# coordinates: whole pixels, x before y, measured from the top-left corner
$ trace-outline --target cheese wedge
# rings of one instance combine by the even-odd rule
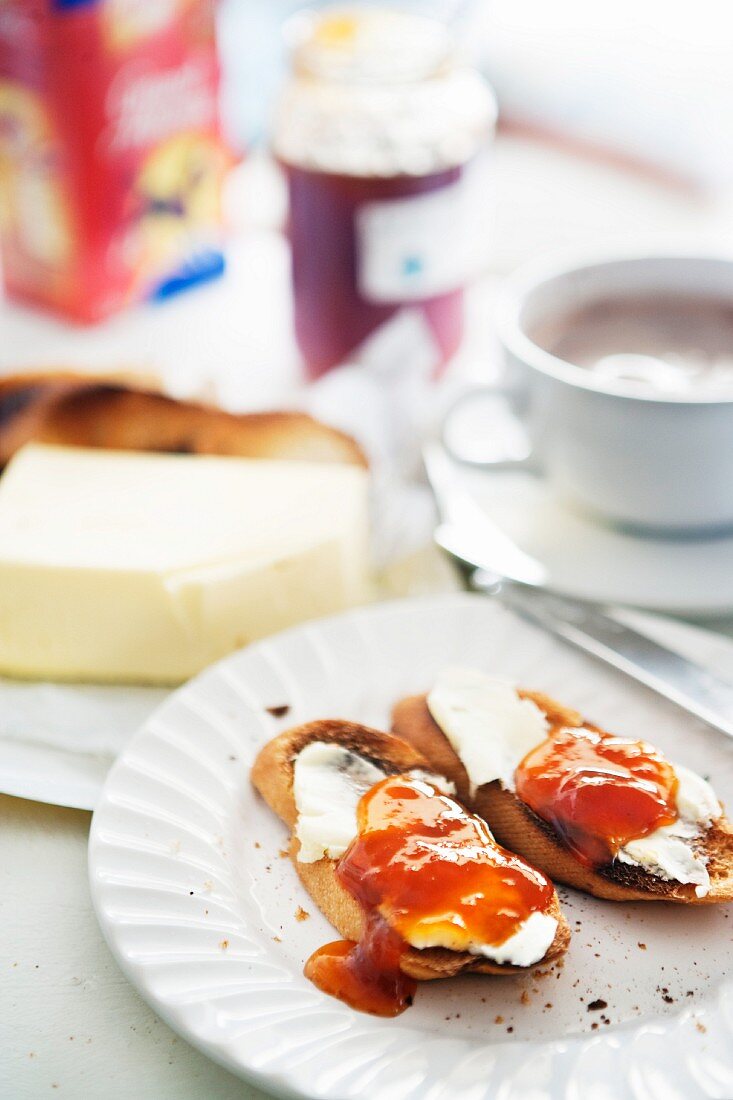
[[[14,457],[0,481],[0,672],[22,677],[125,682],[178,683],[239,646],[300,621],[352,606],[368,598],[367,549],[367,474],[356,466],[182,455],[147,454],[29,445]]]

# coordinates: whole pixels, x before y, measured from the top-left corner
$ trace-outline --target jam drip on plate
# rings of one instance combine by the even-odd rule
[[[647,743],[583,728],[560,728],[528,754],[515,771],[516,795],[541,818],[551,824],[577,858],[587,866],[596,867],[610,863],[626,843],[646,836],[677,819],[676,797],[678,782],[673,768],[660,753]]]
[[[555,895],[550,881],[541,873],[496,844],[486,823],[424,780],[402,775],[383,779],[362,796],[357,810],[358,834],[336,867],[338,881],[362,906],[365,916],[364,934],[359,943],[340,941],[320,949],[309,959],[304,973],[323,991],[341,998],[354,1008],[384,1016],[396,1016],[411,1003],[416,983],[401,973],[402,957],[411,948],[441,947],[480,955],[482,946],[497,947],[505,943],[534,912],[547,912]]]
[[[312,954],[306,963],[304,974],[322,991],[343,1001],[354,1008],[377,1016],[392,1017],[400,1014],[412,1004],[417,985],[416,980],[401,972],[400,964],[406,945],[402,939],[374,909],[365,914],[364,932],[361,941],[339,940],[325,945]]]

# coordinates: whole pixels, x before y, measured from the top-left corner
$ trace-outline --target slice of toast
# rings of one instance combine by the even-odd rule
[[[338,720],[323,720],[308,723],[284,732],[265,745],[256,758],[251,775],[252,782],[270,807],[291,830],[290,855],[298,874],[312,898],[343,938],[356,941],[362,937],[364,918],[360,905],[339,883],[335,874],[336,861],[326,858],[313,863],[298,862],[299,843],[294,834],[297,812],[293,791],[294,761],[300,751],[311,742],[333,742],[359,753],[389,774],[397,774],[414,768],[425,769],[429,767],[424,757],[408,744],[391,735],[354,723]],[[420,980],[447,978],[466,972],[501,974],[526,972],[528,968],[496,964],[483,957],[441,948],[416,949],[410,947],[402,957],[401,968],[405,974]],[[556,936],[541,963],[551,962],[565,953],[569,944],[570,932],[555,895],[549,914],[558,921]]]
[[[155,390],[109,378],[87,376],[71,372],[37,373],[0,378],[0,467],[6,464],[19,447],[30,441],[54,444],[128,450],[225,455],[238,457],[349,463],[363,466],[367,465],[363,452],[351,437],[300,412],[267,412],[236,414],[195,402],[178,400]]]
[[[537,815],[499,780],[481,786],[472,794],[466,770],[447,738],[430,713],[425,694],[407,698],[397,703],[392,716],[392,732],[424,754],[430,766],[455,784],[459,799],[487,821],[499,843],[522,856],[545,872],[552,879],[603,899],[618,901],[667,901],[690,904],[705,904],[733,901],[733,827],[724,816],[713,823],[702,839],[701,849],[707,857],[711,888],[705,897],[697,897],[693,884],[682,884],[657,877],[641,868],[615,861],[607,867],[593,869],[580,863],[562,841],[551,825]],[[551,731],[563,727],[584,727],[602,732],[599,727],[584,721],[577,712],[540,693],[519,690],[518,694],[533,701],[547,716]]]

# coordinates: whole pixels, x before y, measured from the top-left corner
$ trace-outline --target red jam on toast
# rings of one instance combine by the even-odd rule
[[[339,941],[318,949],[306,963],[305,973],[319,988],[357,1009],[381,1016],[396,1016],[411,1004],[417,983],[401,971],[403,955],[413,948],[443,947],[455,951],[489,955],[480,947],[504,945],[535,912],[547,912],[554,899],[554,888],[546,876],[496,844],[486,823],[425,780],[399,774],[380,781],[361,797],[357,812],[358,834],[336,866],[337,881],[364,907],[366,927],[361,942]]]
[[[678,781],[673,768],[660,753],[647,743],[582,727],[557,729],[522,760],[515,773],[516,795],[541,818],[549,823],[576,857],[586,866],[595,867],[610,863],[626,843],[649,835],[659,828],[673,823],[678,817],[676,799]]]

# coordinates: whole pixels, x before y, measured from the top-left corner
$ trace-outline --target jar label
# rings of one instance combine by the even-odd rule
[[[422,300],[461,288],[485,266],[489,254],[493,198],[487,155],[482,155],[464,168],[459,179],[432,192],[395,199],[364,203],[356,212],[357,286],[362,298],[375,303],[399,303]]]

